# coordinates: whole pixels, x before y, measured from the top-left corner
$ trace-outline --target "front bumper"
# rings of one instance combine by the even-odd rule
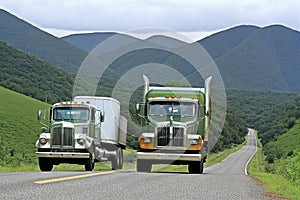
[[[44,158],[88,158],[90,157],[89,153],[70,152],[36,152],[37,157]]]
[[[171,153],[164,153],[146,152],[137,152],[137,159],[148,160],[152,160],[169,161],[201,161],[202,155],[200,154],[189,154]]]

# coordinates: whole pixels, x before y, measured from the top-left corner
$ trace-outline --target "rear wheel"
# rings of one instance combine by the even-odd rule
[[[46,158],[40,158],[38,159],[39,161],[39,165],[40,171],[52,171],[53,167],[53,164],[51,160]]]
[[[122,169],[123,167],[123,149],[120,147],[119,146],[116,150],[116,156],[112,161],[112,170]]]
[[[152,164],[150,161],[146,160],[137,159],[136,166],[137,173],[138,172],[151,172]]]

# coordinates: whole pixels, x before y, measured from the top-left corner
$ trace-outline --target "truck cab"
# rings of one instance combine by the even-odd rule
[[[203,164],[206,160],[208,148],[209,105],[209,86],[211,78],[206,81],[206,87],[202,88],[172,87],[151,87],[148,78],[144,75],[144,82],[145,82],[143,98],[144,102],[137,105],[137,110],[139,115],[142,119],[142,132],[139,138],[139,146],[137,154],[137,172],[150,172],[153,164],[164,164],[187,165],[190,173],[203,173]]]
[[[101,130],[101,123],[104,119],[104,115],[92,105],[87,103],[65,102],[61,102],[53,105],[50,109],[49,124],[51,125],[42,128],[42,132],[39,137],[36,143],[38,150],[36,154],[39,160],[39,166],[41,171],[52,171],[53,165],[57,165],[61,163],[67,163],[84,164],[87,171],[91,171],[94,167],[94,145],[100,142]],[[39,114],[39,118],[41,118],[42,113],[40,110]]]

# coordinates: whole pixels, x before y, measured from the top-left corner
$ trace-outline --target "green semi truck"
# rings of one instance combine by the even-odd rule
[[[203,173],[203,165],[206,160],[208,151],[208,143],[210,116],[210,84],[212,77],[206,79],[203,88],[173,87],[158,87],[151,86],[148,77],[144,76],[144,85],[143,102],[136,105],[137,112],[141,122],[141,135],[139,138],[139,147],[137,153],[137,162],[136,164],[137,172],[151,172],[152,164],[163,164],[188,165],[188,173],[199,174]]]

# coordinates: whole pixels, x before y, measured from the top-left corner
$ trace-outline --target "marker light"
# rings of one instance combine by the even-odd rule
[[[191,139],[190,142],[189,150],[201,150],[202,146],[202,139],[200,135],[199,139]]]

